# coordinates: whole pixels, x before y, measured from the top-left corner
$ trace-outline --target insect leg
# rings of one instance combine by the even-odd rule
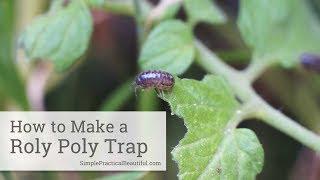
[[[137,96],[137,92],[140,88],[137,86],[136,85],[134,90],[135,94],[136,98]]]
[[[157,93],[158,97],[163,98],[164,98],[164,91],[160,89],[156,88],[155,89]]]

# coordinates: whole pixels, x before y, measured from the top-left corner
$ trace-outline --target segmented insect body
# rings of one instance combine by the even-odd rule
[[[156,70],[152,70],[148,71],[145,71],[141,73],[137,76],[135,81],[136,89],[139,88],[144,89],[155,88],[155,89],[158,93],[163,91],[170,90],[174,85],[174,77],[169,73],[164,71]]]
[[[301,55],[300,58],[301,63],[304,67],[306,69],[317,72],[318,73],[320,73],[320,56],[318,55],[307,53],[305,53]]]

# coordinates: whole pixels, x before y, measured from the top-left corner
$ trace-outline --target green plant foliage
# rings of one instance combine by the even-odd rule
[[[102,178],[98,178],[97,180],[130,180],[128,179],[133,180],[137,180],[142,178],[146,173],[144,172],[125,172],[123,173],[119,173],[111,176],[107,176]]]
[[[64,70],[74,63],[80,56],[84,54],[88,46],[92,30],[92,21],[90,12],[87,6],[83,0],[71,1],[69,4],[63,5],[63,1],[59,0],[53,3],[50,12],[39,17],[30,25],[27,28],[20,38],[20,42],[30,60],[48,60],[53,62],[58,70]]]
[[[25,91],[24,85],[17,70],[13,61],[13,52],[12,48],[13,48],[12,42],[13,32],[13,23],[14,15],[13,17],[14,7],[14,1],[4,1],[0,3],[0,20],[4,25],[0,26],[0,87],[1,95],[3,94],[15,100],[15,102],[21,106],[24,110],[28,110],[28,104]],[[4,99],[2,96],[0,101]]]
[[[163,70],[171,73],[177,75],[184,73],[188,68],[191,64],[194,58],[195,51],[193,41],[193,37],[191,29],[185,24],[181,21],[177,20],[169,20],[161,23],[155,27],[148,37],[146,41],[143,45],[139,60],[139,64],[143,70]]]
[[[156,20],[159,21],[163,21],[168,19],[172,19],[177,13],[181,6],[181,2],[177,2],[170,5],[170,6],[165,9],[162,15],[163,16],[161,16]]]
[[[320,40],[320,26],[318,21],[306,1],[296,0],[271,0],[267,1],[247,0],[241,0],[240,13],[238,21],[238,25],[242,34],[242,36],[245,41],[253,50],[254,59],[265,60],[277,60],[282,63],[285,67],[289,67],[298,62],[298,58],[302,52],[320,52],[320,46],[318,45]]]
[[[262,170],[263,162],[263,149],[256,136],[250,129],[236,129],[231,125],[235,122],[233,118],[239,105],[238,104],[225,81],[221,78],[212,75],[208,75],[201,81],[176,78],[176,83],[172,91],[164,95],[163,99],[169,103],[173,113],[184,119],[188,132],[178,145],[172,152],[174,158],[177,162],[180,170],[179,175],[179,179],[254,179],[257,173]]]
[[[184,0],[184,6],[188,16],[189,20],[192,24],[195,24],[199,22],[204,22],[212,24],[223,23],[225,23],[227,19],[226,16],[223,11],[222,12],[213,1],[209,0],[196,0],[198,1],[192,0]]]
[[[106,99],[103,103],[100,109],[102,111],[115,111],[120,109],[122,105],[126,103],[134,93],[134,88],[133,81],[131,78],[125,82],[111,93]]]

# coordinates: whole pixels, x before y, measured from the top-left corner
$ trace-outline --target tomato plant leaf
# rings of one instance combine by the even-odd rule
[[[39,59],[52,61],[58,70],[64,70],[74,63],[80,56],[84,54],[88,46],[92,30],[92,22],[91,15],[88,8],[83,0],[71,1],[67,5],[63,5],[63,1],[54,1],[52,5],[52,9],[45,15],[36,18],[32,24],[26,28],[20,39],[20,43],[25,50],[26,54],[31,60],[35,60]],[[58,7],[57,3],[60,3]]]
[[[188,130],[185,136],[180,142],[178,146],[172,151],[172,155],[177,162],[180,170],[179,175],[179,179],[253,179],[262,169],[264,156],[262,147],[254,132],[248,129],[235,129],[232,125],[236,111],[239,105],[231,92],[229,87],[222,78],[208,74],[202,81],[176,78],[176,82],[172,92],[165,93],[163,99],[170,104],[171,111],[183,119]]]
[[[155,27],[148,37],[146,41],[143,45],[141,53],[139,59],[139,64],[143,70],[163,70],[171,73],[177,75],[184,73],[188,68],[191,64],[193,60],[195,52],[193,41],[193,37],[191,29],[185,24],[181,21],[177,20],[169,20],[161,23]]]
[[[190,22],[194,24],[198,22],[204,22],[212,24],[225,23],[227,19],[226,16],[223,11],[219,9],[219,8],[213,1],[209,0],[196,0],[198,1],[192,0],[184,0],[184,6]]]
[[[254,59],[259,60],[276,60],[286,67],[290,67],[294,65],[298,62],[298,57],[304,52],[320,52],[320,47],[318,43],[320,40],[320,25],[311,8],[308,6],[307,1],[295,0],[272,0],[268,1],[246,0],[241,0],[240,13],[238,20],[238,25],[244,40],[253,50]]]

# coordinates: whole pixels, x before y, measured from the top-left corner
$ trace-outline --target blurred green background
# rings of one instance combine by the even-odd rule
[[[18,36],[34,17],[45,12],[48,8],[50,0],[0,0],[0,111],[25,110],[68,111],[97,110],[131,110],[135,111],[150,110],[167,110],[167,172],[146,173],[142,179],[177,179],[177,167],[169,153],[184,135],[186,130],[181,119],[175,116],[171,116],[167,104],[156,97],[155,92],[151,91],[140,93],[135,97],[132,85],[134,77],[139,71],[137,64],[138,51],[137,32],[134,19],[129,17],[116,15],[99,10],[92,10],[94,29],[89,49],[81,62],[65,73],[60,73],[53,71],[50,65],[40,62],[32,64],[27,61],[24,54],[17,44]],[[301,120],[300,123],[315,131],[320,133],[319,110],[320,80],[319,75],[299,68],[289,70],[274,68],[267,71],[255,84],[255,88],[259,94],[276,108],[296,119]],[[254,130],[258,136],[265,151],[265,163],[263,171],[257,178],[262,180],[279,179],[305,179],[312,180],[320,179],[320,158],[294,140],[262,123],[254,121],[247,121],[240,125]],[[235,67],[241,69],[245,67],[251,56],[249,49],[243,43],[236,27],[235,22],[238,12],[238,0],[219,0],[217,2],[229,16],[230,20],[227,24],[214,27],[201,24],[196,27],[196,35],[204,41],[223,59]],[[117,172],[3,172],[0,179],[86,179],[109,178]],[[182,77],[201,79],[205,72],[195,65]],[[320,17],[320,1],[314,0],[308,0],[310,4]],[[179,18],[184,19],[186,14],[181,9],[178,14]],[[158,1],[151,1],[154,5]]]

